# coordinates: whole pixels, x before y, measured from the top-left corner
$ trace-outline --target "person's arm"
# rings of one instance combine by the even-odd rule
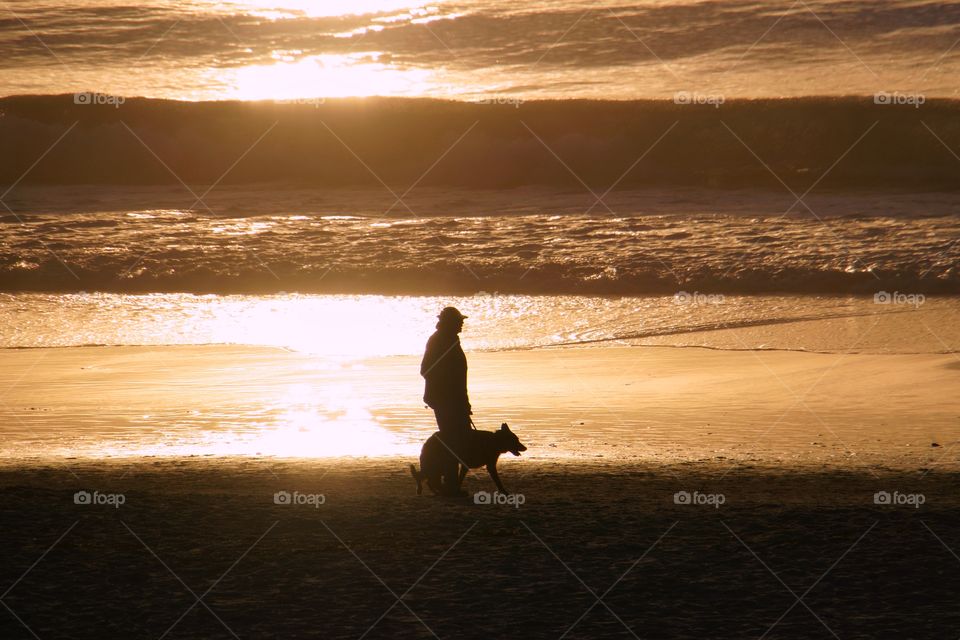
[[[425,378],[427,377],[427,372],[430,366],[429,361],[431,353],[430,342],[428,341],[421,363],[420,368],[420,375]]]
[[[437,343],[435,334],[428,339],[420,368],[420,373],[422,377],[426,378],[435,372],[437,365]]]
[[[462,362],[462,371],[458,371],[457,375],[461,377],[463,385],[462,389],[463,397],[468,414],[472,415],[472,407],[469,399],[467,382],[468,376],[468,369],[466,357],[458,340],[457,345],[457,349],[459,350],[460,362]]]

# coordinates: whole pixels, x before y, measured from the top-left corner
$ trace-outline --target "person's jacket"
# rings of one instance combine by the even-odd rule
[[[467,362],[457,334],[453,332],[438,330],[428,339],[420,371],[425,380],[424,402],[432,408],[463,409],[470,410],[470,405],[467,390]]]

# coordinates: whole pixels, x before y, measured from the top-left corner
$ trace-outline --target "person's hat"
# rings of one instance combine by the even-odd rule
[[[467,318],[467,316],[463,315],[459,310],[451,306],[443,308],[437,318],[441,321],[462,320]]]

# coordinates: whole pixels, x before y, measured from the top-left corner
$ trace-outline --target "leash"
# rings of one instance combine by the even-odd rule
[[[477,427],[472,418],[471,416],[469,419],[469,421],[471,426],[473,430],[477,430]]]

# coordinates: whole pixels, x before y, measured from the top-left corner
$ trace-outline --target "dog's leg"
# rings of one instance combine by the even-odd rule
[[[496,461],[486,464],[486,467],[490,476],[496,485],[498,489],[501,494],[507,494],[508,492],[502,483],[499,477],[496,466]]]
[[[469,470],[466,466],[460,465],[459,477],[457,486],[459,490]]]
[[[417,484],[417,494],[420,495],[422,494],[422,474],[417,470],[416,465],[410,464],[410,469],[411,473]]]

